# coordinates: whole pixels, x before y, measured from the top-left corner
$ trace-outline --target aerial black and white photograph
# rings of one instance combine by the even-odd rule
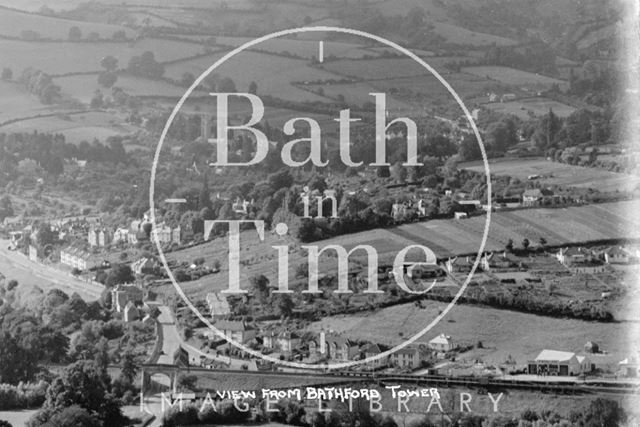
[[[0,427],[243,427],[639,427],[640,418],[640,4],[637,0],[0,0]]]

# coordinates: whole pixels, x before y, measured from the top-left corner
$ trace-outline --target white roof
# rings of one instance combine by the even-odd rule
[[[429,343],[438,344],[449,344],[451,337],[444,334],[440,334],[440,335],[436,337],[429,341]]]
[[[538,361],[568,361],[574,357],[576,353],[570,352],[553,350],[543,349],[538,355],[535,360]]]

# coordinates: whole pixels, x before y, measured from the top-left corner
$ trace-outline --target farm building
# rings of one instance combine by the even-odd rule
[[[590,360],[584,356],[579,356],[572,352],[552,350],[545,349],[541,351],[535,359],[528,362],[528,373],[538,375],[554,375],[563,376],[576,375],[592,371],[592,366]]]
[[[618,363],[618,365],[623,375],[627,377],[634,378],[640,376],[640,364],[635,356],[634,357],[626,358]]]
[[[123,320],[126,322],[132,322],[138,320],[140,317],[140,310],[138,309],[133,301],[129,301],[125,306],[122,312],[123,314]]]
[[[451,337],[445,334],[441,334],[429,341],[428,346],[430,349],[441,352],[445,352],[453,350],[455,346]]]
[[[584,349],[584,351],[587,353],[598,353],[599,351],[599,347],[597,343],[590,341],[589,341],[585,344]]]

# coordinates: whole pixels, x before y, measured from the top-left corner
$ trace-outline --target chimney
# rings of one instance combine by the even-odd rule
[[[326,332],[322,331],[320,333],[320,353],[322,354],[326,354],[326,350],[325,333]]]

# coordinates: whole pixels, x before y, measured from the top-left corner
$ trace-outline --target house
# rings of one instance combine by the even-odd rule
[[[155,260],[151,258],[144,257],[134,262],[130,265],[132,272],[136,275],[153,274],[158,264]]]
[[[535,206],[541,204],[544,197],[543,192],[539,189],[526,189],[522,195],[522,202],[524,206]]]
[[[429,341],[428,346],[431,349],[440,352],[447,352],[453,350],[455,346],[451,337],[445,334],[441,334]]]
[[[142,289],[137,286],[133,285],[118,285],[111,290],[111,308],[117,312],[122,312],[126,306],[129,302],[140,303],[144,300],[144,293]]]
[[[129,240],[129,229],[122,227],[120,227],[116,229],[116,230],[113,234],[113,242],[116,243],[127,243]]]
[[[389,349],[385,346],[380,344],[373,343],[366,346],[363,351],[364,357],[368,359],[379,355],[383,353]],[[374,369],[382,368],[388,364],[388,357],[382,357],[372,361],[367,362],[368,366]]]
[[[138,309],[133,301],[132,301],[127,302],[127,303],[122,311],[123,315],[123,320],[126,322],[131,322],[135,321],[139,319],[141,314],[140,310]]]
[[[214,318],[219,317],[226,316],[230,314],[230,307],[226,297],[215,292],[211,292],[206,295],[206,302],[208,306],[210,311],[210,315]]]
[[[626,377],[633,378],[637,378],[640,374],[640,363],[638,362],[638,358],[634,357],[629,357],[631,358],[626,358],[618,363],[620,369],[622,374]]]
[[[556,258],[562,265],[569,266],[573,264],[578,264],[587,262],[591,254],[589,251],[584,248],[580,247],[569,247],[571,248],[560,249],[558,253],[555,254]]]
[[[296,332],[284,331],[277,335],[276,342],[276,347],[280,349],[280,351],[287,353],[291,353],[295,349],[300,348],[301,340],[300,336]]]
[[[400,368],[414,370],[420,367],[421,363],[420,350],[417,348],[409,347],[401,349],[391,355],[390,360],[392,364]]]
[[[612,247],[607,249],[603,252],[605,261],[608,264],[625,264],[629,263],[630,257],[629,259],[629,254],[620,247]]]
[[[309,344],[309,348],[311,355],[315,354],[335,360],[343,360],[341,361],[351,360],[360,353],[360,349],[357,343],[340,335],[334,334],[327,334],[323,331],[316,342],[312,340]]]
[[[227,338],[237,342],[246,342],[251,340],[256,337],[256,332],[254,328],[247,324],[243,321],[234,321],[220,320],[213,325],[224,334]]]
[[[242,215],[246,215],[248,212],[248,208],[254,204],[254,200],[248,201],[244,199],[236,198],[235,202],[232,205],[232,210],[236,213]]]
[[[528,373],[536,375],[553,375],[564,376],[577,375],[592,371],[592,366],[590,360],[584,356],[578,356],[572,352],[543,349],[535,359],[528,362]]]
[[[512,93],[505,93],[507,94],[503,94],[500,99],[500,102],[506,102],[513,101],[516,99],[516,95]]]
[[[454,212],[454,219],[458,220],[460,219],[464,219],[468,217],[468,214],[465,212],[461,212],[458,211]]]
[[[151,236],[152,240],[155,240],[162,244],[167,243],[173,243],[180,244],[181,240],[181,230],[180,226],[173,228],[165,223],[159,224],[151,230]]]
[[[91,226],[88,233],[88,242],[91,247],[106,247],[111,243],[113,239],[113,235],[111,231],[105,228],[100,228]]]
[[[89,253],[85,251],[79,247],[71,246],[60,251],[60,255],[61,259],[61,263],[67,265],[72,268],[75,268],[79,270],[87,270],[94,266],[95,262]]]

